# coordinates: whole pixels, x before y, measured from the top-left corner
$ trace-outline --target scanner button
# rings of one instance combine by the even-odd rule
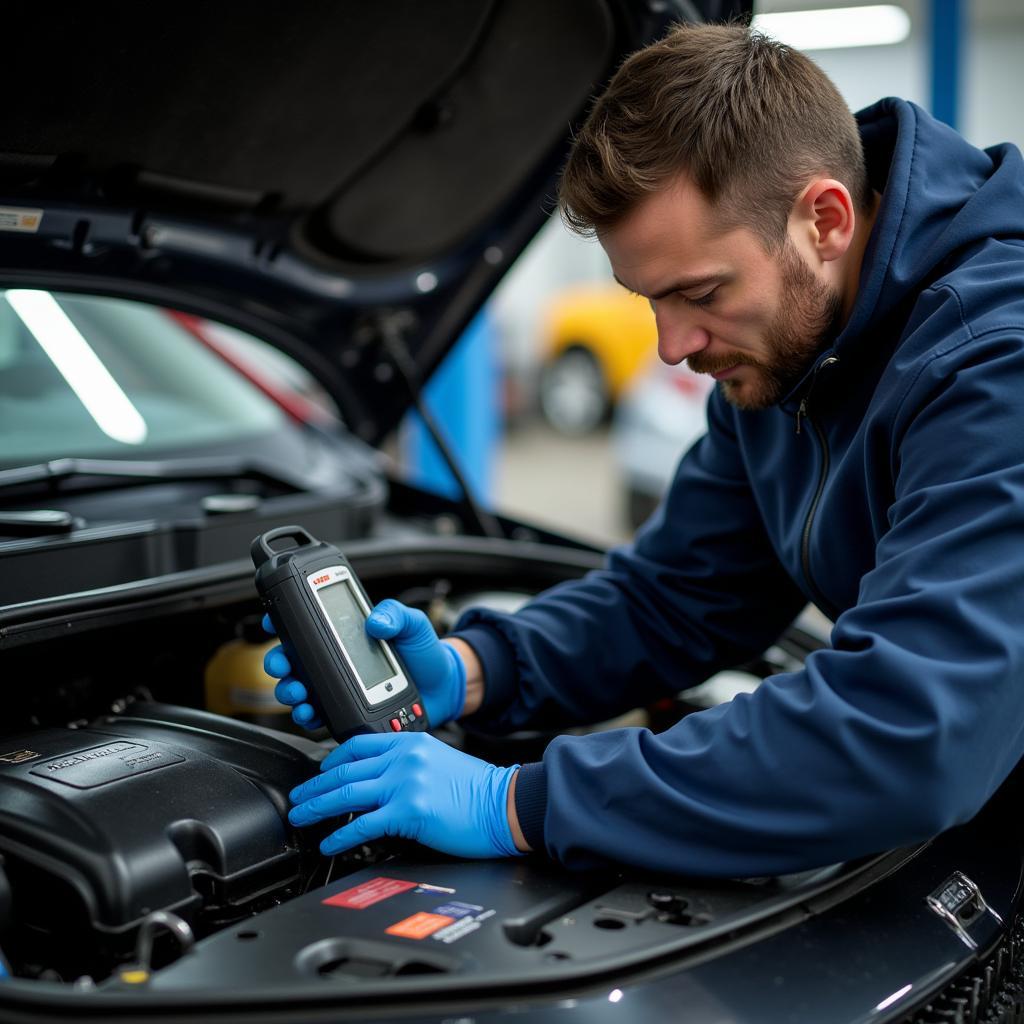
[[[417,717],[421,717],[423,713],[421,706],[417,703],[412,704],[412,710],[413,714]]]
[[[390,719],[390,726],[392,730],[396,732],[401,731],[402,726],[398,719]]]

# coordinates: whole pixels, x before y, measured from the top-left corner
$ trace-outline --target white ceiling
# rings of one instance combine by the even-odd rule
[[[1008,23],[1024,26],[1024,3],[1020,0],[963,0],[963,7],[971,25],[988,27],[993,25]],[[783,11],[811,10],[835,7],[860,6],[869,3],[887,1],[883,0],[754,0],[754,13],[771,13]],[[898,4],[905,8],[915,21],[926,14],[930,5],[930,0],[904,0]]]

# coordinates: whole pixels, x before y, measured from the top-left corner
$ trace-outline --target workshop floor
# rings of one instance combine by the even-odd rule
[[[606,430],[581,438],[569,438],[558,434],[538,422],[529,422],[518,427],[507,434],[498,466],[495,507],[505,513],[603,544],[616,543],[628,537],[629,531],[624,512],[624,497],[610,453]]]

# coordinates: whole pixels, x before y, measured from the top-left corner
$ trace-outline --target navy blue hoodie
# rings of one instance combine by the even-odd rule
[[[911,103],[887,98],[858,115],[872,185],[883,194],[848,324],[786,401],[768,410],[742,413],[712,394],[707,435],[683,458],[667,499],[631,545],[611,552],[605,569],[554,588],[511,616],[474,609],[458,625],[485,665],[486,692],[476,723],[496,731],[597,721],[679,691],[764,650],[809,600],[835,619],[830,648],[808,656],[804,670],[769,677],[754,694],[685,718],[661,735],[635,728],[556,738],[539,764],[523,766],[517,782],[517,809],[528,841],[563,863],[581,867],[611,861],[703,875],[746,876],[798,870],[924,839],[973,816],[1024,754],[1024,168],[1019,150],[1006,144],[982,152]]]

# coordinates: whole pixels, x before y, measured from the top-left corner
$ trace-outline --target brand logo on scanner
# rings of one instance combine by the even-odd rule
[[[89,750],[73,755],[61,760],[48,763],[44,767],[50,772],[56,772],[98,759],[121,753],[127,750],[138,749],[138,745],[129,743],[117,743]]]
[[[322,584],[326,582],[330,579],[330,574],[324,575],[318,577],[313,580],[313,585],[318,585]]]

